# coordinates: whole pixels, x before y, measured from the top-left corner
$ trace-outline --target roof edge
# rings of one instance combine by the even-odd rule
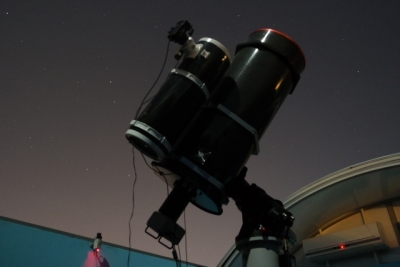
[[[350,166],[330,174],[319,179],[312,183],[305,186],[289,196],[284,202],[285,209],[289,209],[296,204],[306,198],[314,194],[323,189],[331,186],[345,180],[354,178],[360,175],[374,171],[378,169],[382,169],[400,165],[400,153],[394,153],[396,154],[387,155],[353,165]]]

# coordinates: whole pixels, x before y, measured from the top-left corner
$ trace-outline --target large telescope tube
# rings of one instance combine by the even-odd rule
[[[160,162],[153,163],[153,165],[167,169],[194,185],[198,188],[197,193],[190,201],[199,208],[214,214],[222,214],[222,204],[226,204],[230,194],[226,189],[230,182],[236,179],[250,156],[258,153],[258,142],[288,94],[293,91],[305,66],[305,58],[299,46],[289,37],[284,34],[272,29],[261,29],[252,33],[246,42],[237,46],[236,55],[229,68],[209,99],[203,106],[174,147],[170,155]]]
[[[182,48],[184,55],[182,62],[177,68],[173,69],[167,79],[153,99],[142,112],[137,119],[131,121],[130,129],[126,133],[126,137],[133,146],[149,157],[155,160],[160,160],[168,154],[176,141],[180,136],[199,109],[206,101],[210,96],[214,88],[230,65],[230,58],[229,53],[223,45],[214,39],[208,38],[202,38],[196,45],[190,37]]]

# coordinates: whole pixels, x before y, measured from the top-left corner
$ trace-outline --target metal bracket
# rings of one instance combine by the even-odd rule
[[[193,163],[188,159],[184,157],[181,157],[180,161],[184,164],[202,177],[204,178],[210,183],[216,187],[224,192],[224,185],[221,183],[216,179],[205,171],[200,168],[195,164]],[[225,204],[226,205],[229,201],[226,195],[225,194],[223,204]]]
[[[207,100],[210,96],[209,90],[208,89],[205,83],[204,83],[197,77],[191,73],[180,69],[174,69],[176,68],[172,69],[171,73],[183,76],[188,79],[192,81],[194,83],[202,90],[206,97]]]
[[[154,238],[155,239],[157,239],[160,244],[169,249],[172,249],[174,245],[171,241],[171,245],[169,246],[161,241],[164,238],[160,235],[156,236],[150,233],[148,230],[149,227],[147,226],[145,229],[145,233]]]
[[[180,161],[183,163],[198,174],[204,178],[209,182],[218,188],[221,189],[223,188],[223,184],[219,182],[219,181],[203,170],[186,158],[185,157],[181,157]]]
[[[253,135],[255,143],[255,145],[254,149],[252,153],[254,155],[258,155],[259,151],[260,151],[259,146],[259,139],[257,130],[253,128],[253,127],[243,120],[241,118],[221,104],[218,104],[217,109],[218,109],[226,115],[248,131]]]

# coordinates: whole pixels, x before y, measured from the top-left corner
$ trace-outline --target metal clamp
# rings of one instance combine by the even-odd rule
[[[180,69],[175,69],[175,68],[171,70],[171,73],[183,76],[188,79],[192,81],[194,83],[202,90],[206,97],[206,99],[208,99],[210,95],[209,91],[205,83],[204,83],[197,77],[191,73]]]
[[[259,151],[260,151],[259,146],[259,139],[257,130],[253,128],[253,127],[243,120],[241,118],[221,104],[218,104],[217,109],[218,109],[226,115],[248,131],[253,135],[255,143],[255,147],[252,153],[254,155],[258,155]]]
[[[140,121],[136,120],[132,120],[130,124],[131,125],[125,135],[127,139],[135,141],[135,138],[140,140],[147,145],[146,146],[152,150],[152,152],[156,154],[159,160],[163,158],[165,155],[171,151],[172,147],[166,137],[150,126]],[[153,141],[154,139],[159,142]]]
[[[225,192],[224,187],[225,186],[221,183],[215,178],[209,174],[205,171],[200,168],[195,164],[193,163],[188,159],[184,157],[181,157],[180,161],[184,164],[202,177],[204,178],[210,183],[216,187],[223,192]],[[223,204],[225,204],[226,205],[229,201],[226,195],[224,194],[225,195],[224,197]]]

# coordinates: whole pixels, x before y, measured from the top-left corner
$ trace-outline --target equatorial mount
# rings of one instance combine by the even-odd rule
[[[276,30],[265,28],[257,30],[250,34],[246,42],[237,46],[235,58],[232,62],[228,50],[219,42],[211,38],[201,38],[196,44],[190,36],[194,33],[189,21],[181,21],[168,32],[168,39],[181,45],[177,58],[183,58],[178,67],[174,68],[158,92],[144,110],[132,121],[126,135],[129,142],[144,154],[154,160],[152,164],[164,181],[173,189],[159,210],[153,214],[147,223],[146,232],[164,244],[161,240],[165,239],[171,243],[170,249],[178,244],[186,231],[176,223],[189,202],[204,211],[217,215],[222,214],[222,206],[228,204],[229,198],[233,199],[242,213],[243,224],[236,239],[237,243],[251,238],[254,231],[259,230],[260,225],[269,236],[284,240],[288,238],[294,218],[283,206],[281,202],[272,198],[263,190],[254,184],[250,184],[244,179],[247,169],[245,165],[250,156],[259,152],[259,141],[287,96],[293,92],[305,67],[305,58],[300,48],[290,37]]]

